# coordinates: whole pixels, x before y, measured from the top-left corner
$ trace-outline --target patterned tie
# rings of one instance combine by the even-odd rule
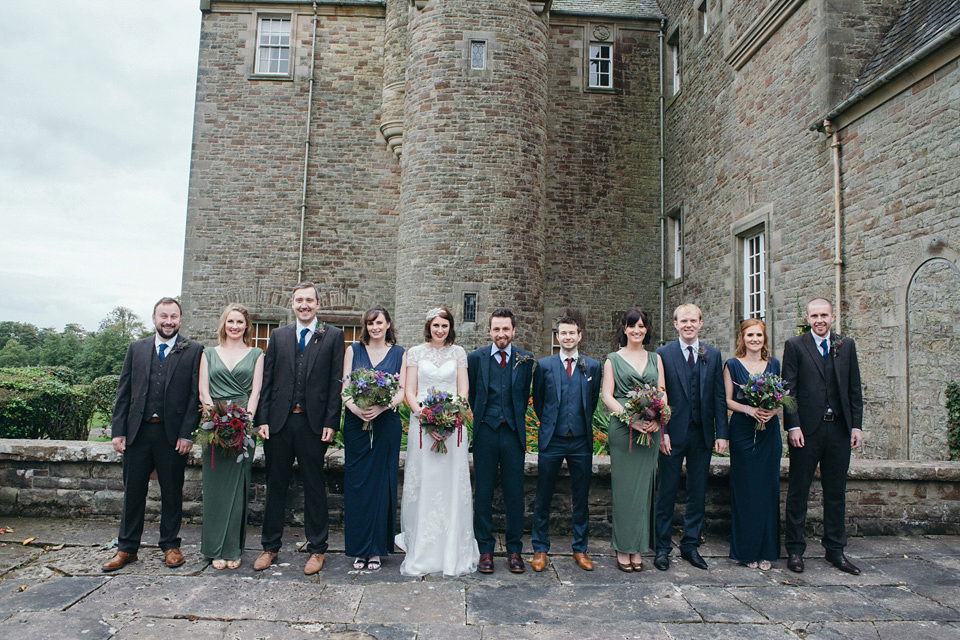
[[[827,359],[829,353],[829,349],[828,340],[824,339],[820,343],[822,354],[824,359]]]
[[[170,346],[165,343],[161,343],[159,346],[158,357],[159,361],[163,361],[165,358],[165,350]]]
[[[505,368],[507,360],[505,351],[501,349],[498,353],[498,354],[500,358],[500,364],[501,368]]]
[[[695,362],[692,345],[687,347],[688,351],[687,363],[691,371],[695,366]]]
[[[566,360],[566,371],[568,375],[568,378],[572,378],[572,374],[573,366],[572,368],[573,358],[571,357],[567,357]]]
[[[309,328],[303,328],[300,333],[299,347],[300,351],[304,351],[306,336],[309,332]]]

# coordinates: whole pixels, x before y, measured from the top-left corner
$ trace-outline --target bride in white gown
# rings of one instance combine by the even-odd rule
[[[467,397],[468,387],[466,354],[462,347],[454,345],[453,317],[446,308],[436,308],[428,313],[424,332],[427,343],[410,348],[407,357],[406,398],[412,410],[408,436],[401,506],[401,531],[396,537],[396,544],[407,553],[399,569],[402,575],[417,576],[440,572],[450,577],[475,572],[479,558],[479,552],[473,529],[472,496],[469,473],[468,440],[465,432],[459,443],[456,433],[439,437],[432,433],[421,433],[419,420],[420,404],[430,388]],[[441,454],[430,450],[435,439],[446,440],[447,454]]]

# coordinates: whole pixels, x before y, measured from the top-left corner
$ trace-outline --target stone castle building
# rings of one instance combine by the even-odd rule
[[[960,183],[960,1],[942,0],[355,0],[307,2],[201,0],[202,22],[183,287],[189,332],[211,342],[220,308],[234,299],[249,306],[264,341],[272,327],[291,321],[288,293],[298,280],[313,280],[321,288],[321,319],[351,329],[373,303],[392,309],[402,345],[418,343],[426,310],[445,303],[456,316],[458,342],[469,348],[485,343],[488,312],[505,305],[518,315],[518,343],[543,356],[552,351],[554,320],[571,308],[587,323],[583,351],[599,357],[613,348],[613,326],[621,311],[636,304],[650,311],[655,341],[673,339],[672,308],[692,300],[705,312],[703,337],[731,356],[738,322],[751,315],[766,319],[776,353],[797,328],[797,302],[819,294],[839,302],[839,331],[857,339],[864,376],[866,456],[941,460],[947,455],[943,388],[960,366],[953,319],[960,315],[960,272],[957,267]]]

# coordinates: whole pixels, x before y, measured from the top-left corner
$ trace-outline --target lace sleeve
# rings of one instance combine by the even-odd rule
[[[418,366],[419,359],[422,352],[421,346],[418,345],[411,348],[407,351],[407,366]]]
[[[460,345],[454,345],[454,353],[458,368],[467,368],[467,356],[465,351]]]

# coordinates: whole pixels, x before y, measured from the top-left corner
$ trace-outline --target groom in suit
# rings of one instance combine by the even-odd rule
[[[530,396],[531,380],[534,361],[531,353],[511,345],[515,332],[515,316],[510,310],[501,308],[493,311],[490,320],[490,334],[493,344],[468,354],[469,402],[474,414],[474,435],[473,450],[475,477],[474,502],[474,529],[480,552],[478,571],[482,573],[494,573],[493,557],[494,547],[492,504],[498,469],[505,508],[508,569],[515,574],[525,572],[524,563],[521,557],[524,516],[523,476],[526,445],[525,413]]]
[[[722,370],[723,362],[720,350],[700,342],[698,336],[703,323],[700,309],[694,304],[682,304],[674,311],[674,324],[680,338],[656,350],[663,362],[667,395],[673,416],[664,428],[658,461],[658,487],[655,505],[656,567],[662,571],[668,570],[674,507],[683,463],[686,459],[686,501],[680,551],[681,557],[697,568],[707,570],[707,565],[699,552],[705,505],[705,492],[712,452],[724,453],[728,443],[728,422]]]
[[[187,456],[192,446],[192,434],[200,422],[198,382],[202,345],[179,337],[182,307],[174,298],[163,298],[155,304],[152,318],[156,331],[155,335],[130,343],[121,371],[112,423],[112,445],[122,456],[124,500],[116,554],[101,567],[104,572],[114,571],[136,560],[144,524],[145,505],[151,473],[155,470],[161,493],[161,513],[159,547],[164,552],[166,566],[177,567],[184,564],[179,535],[182,516],[182,490]]]
[[[313,283],[303,282],[293,289],[292,306],[297,319],[295,323],[273,330],[265,358],[261,399],[258,409],[259,433],[264,442],[267,487],[261,542],[263,550],[255,562],[254,569],[260,571],[269,567],[279,554],[285,519],[286,496],[295,458],[304,490],[304,521],[309,557],[304,569],[306,575],[315,574],[323,568],[328,536],[328,511],[324,464],[327,448],[340,424],[341,400],[341,378],[345,351],[343,331],[317,320],[319,291]]]
[[[601,364],[595,360],[578,353],[578,346],[583,338],[579,320],[565,316],[557,322],[557,337],[561,347],[560,354],[538,360],[533,379],[533,405],[540,422],[538,445],[538,480],[534,509],[532,539],[534,554],[531,566],[537,572],[544,570],[550,545],[549,532],[551,502],[557,477],[565,458],[567,462],[573,507],[573,558],[581,569],[593,571],[593,564],[587,553],[588,517],[588,497],[592,468],[593,446],[592,418],[598,402],[601,378]]]
[[[830,329],[835,317],[830,301],[817,297],[808,303],[805,316],[812,330],[785,342],[782,364],[784,385],[797,400],[797,412],[785,412],[784,426],[788,433],[790,467],[786,508],[785,545],[788,555],[788,568],[796,572],[804,571],[803,555],[805,550],[804,529],[810,487],[816,468],[820,467],[823,502],[824,531],[822,540],[826,561],[842,571],[855,575],[861,571],[845,557],[845,487],[851,452],[862,445],[862,397],[861,380],[855,344],[852,338],[832,335]]]

